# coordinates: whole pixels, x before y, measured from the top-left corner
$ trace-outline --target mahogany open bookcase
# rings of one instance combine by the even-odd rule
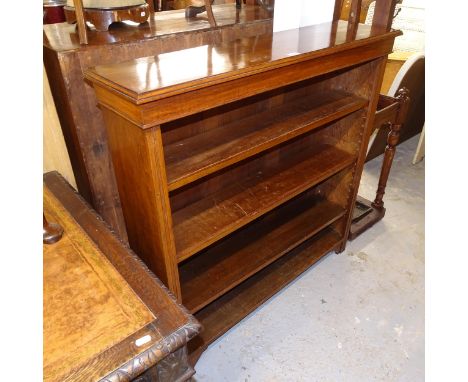
[[[189,344],[192,360],[196,359],[209,344],[330,251],[341,252],[345,247],[386,59],[399,32],[363,25],[353,28],[344,20],[326,24],[167,53],[114,65],[99,66],[86,71],[86,78],[93,83],[104,117],[130,243],[134,250],[204,326],[204,332]]]

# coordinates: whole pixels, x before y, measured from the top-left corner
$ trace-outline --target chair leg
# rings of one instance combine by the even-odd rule
[[[387,145],[384,153],[384,157],[377,190],[375,199],[372,203],[372,207],[379,209],[383,209],[384,204],[383,197],[385,193],[386,186],[396,149],[396,145],[398,144],[401,128],[405,120],[409,104],[409,89],[403,88],[398,91],[397,98],[399,103],[399,107],[395,122],[390,124],[390,131],[387,138]]]
[[[213,13],[212,6],[212,1],[210,0],[205,0],[205,5],[208,17],[209,22],[212,28],[217,26],[215,18]]]
[[[85,20],[84,16],[84,12],[82,0],[76,0],[74,1],[77,24],[78,32],[79,36],[80,44],[88,44],[88,39]]]

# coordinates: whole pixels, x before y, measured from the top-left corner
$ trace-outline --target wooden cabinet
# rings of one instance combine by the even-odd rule
[[[351,38],[347,21],[337,22],[163,54],[114,65],[97,66],[84,74],[93,85],[107,125],[108,138],[131,246],[206,328],[191,346],[193,360],[211,342],[330,251],[341,252],[345,247],[352,211],[360,178],[386,60],[398,31],[387,32],[361,24]]]

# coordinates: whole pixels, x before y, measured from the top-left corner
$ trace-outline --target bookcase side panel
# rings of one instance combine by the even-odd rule
[[[117,182],[131,247],[169,288],[180,301],[181,295],[177,264],[175,254],[175,247],[172,229],[172,221],[166,181],[166,177],[161,135],[159,126],[144,130],[102,106],[103,115],[106,123],[109,143],[116,173]]]
[[[356,165],[354,169],[350,190],[349,203],[347,207],[347,214],[343,220],[343,235],[344,239],[339,252],[341,252],[345,249],[351,223],[353,211],[353,207],[355,203],[361,178],[369,140],[372,129],[382,81],[387,60],[387,56],[368,62],[366,70],[369,70],[369,75],[366,81],[360,82],[355,82],[355,88],[363,97],[367,92],[369,99],[369,104],[365,111],[362,126],[358,133],[360,137],[358,145],[359,147]],[[346,86],[351,86],[356,79],[349,78],[349,85],[347,85],[347,81],[342,81]]]

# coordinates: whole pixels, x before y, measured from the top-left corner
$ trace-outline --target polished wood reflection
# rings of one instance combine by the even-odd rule
[[[98,32],[94,30],[87,31],[88,41],[88,46],[81,46],[76,25],[61,23],[44,25],[44,45],[56,51],[82,50],[104,45],[118,43],[128,43],[146,40],[177,33],[197,32],[212,29],[208,19],[202,15],[192,19],[186,19],[183,10],[155,12],[149,16],[148,22],[140,25],[130,25],[123,23],[112,24],[107,32]],[[241,23],[259,22],[272,19],[272,12],[263,7],[257,6],[244,6],[240,10],[231,4],[221,4],[212,7],[218,28]]]
[[[89,31],[89,45],[80,45],[75,27],[66,23],[56,24],[44,27],[44,62],[67,148],[79,192],[84,197],[123,240],[128,240],[114,173],[107,142],[107,137],[101,111],[98,107],[93,88],[83,79],[83,72],[89,67],[104,64],[117,63],[146,56],[224,41],[231,41],[241,37],[248,37],[271,33],[273,25],[271,14],[260,7],[246,4],[239,13],[232,4],[213,6],[217,19],[222,25],[218,28],[211,28],[207,19],[202,16],[190,20],[186,19],[183,10],[159,13],[148,24],[135,27],[124,24],[112,25],[109,32],[97,32]]]
[[[272,62],[276,68],[294,62],[332,54],[338,51],[346,45],[349,49],[351,44],[358,46],[366,42],[388,38],[388,34],[364,24],[359,24],[352,39],[349,38],[348,23],[344,21],[336,21],[272,34],[242,39],[231,42],[204,46],[172,52],[134,60],[116,65],[102,65],[86,72],[87,77],[113,87],[138,103],[174,95],[198,87],[216,83],[226,78],[246,76],[255,72],[272,69]],[[389,32],[395,36],[401,32]]]

